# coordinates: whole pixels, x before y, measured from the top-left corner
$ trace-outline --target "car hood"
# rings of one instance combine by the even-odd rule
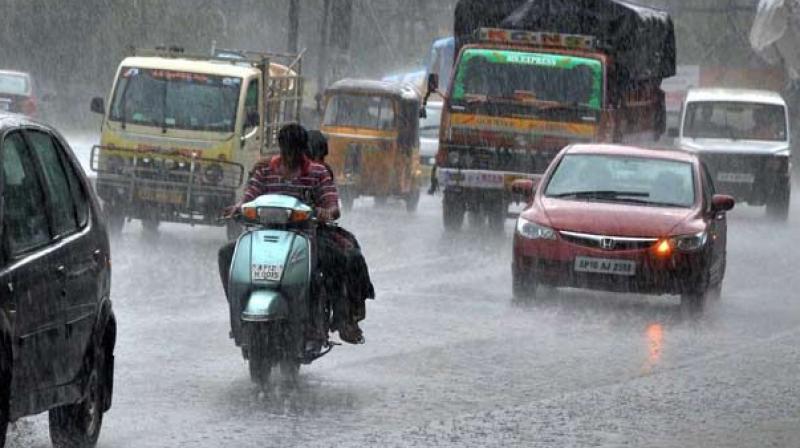
[[[671,235],[674,229],[691,219],[698,212],[694,209],[629,205],[625,204],[568,200],[547,198],[542,198],[539,206],[549,222],[546,224],[558,231],[569,231],[583,233],[613,236],[634,237],[659,237]],[[530,210],[522,215],[528,219],[532,219],[535,212]]]
[[[679,140],[678,145],[682,149],[697,153],[725,153],[748,154],[771,154],[791,148],[789,142],[760,141],[750,140],[710,139],[699,139],[683,138]]]

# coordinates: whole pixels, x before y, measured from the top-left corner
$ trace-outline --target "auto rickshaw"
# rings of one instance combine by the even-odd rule
[[[405,200],[407,211],[414,212],[419,202],[421,173],[419,158],[419,117],[421,94],[412,85],[379,81],[347,79],[334,84],[325,91],[322,131],[328,138],[330,151],[328,161],[335,173],[343,208],[350,211],[356,198],[363,196],[373,196],[378,205],[393,197]]]

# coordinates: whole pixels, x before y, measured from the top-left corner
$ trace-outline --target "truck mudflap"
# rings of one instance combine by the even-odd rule
[[[541,178],[542,174],[500,171],[482,170],[468,170],[453,168],[438,168],[437,173],[437,178],[440,186],[447,188],[463,188],[489,190],[508,191],[510,192],[512,183],[516,180],[521,179],[528,179],[537,180]]]

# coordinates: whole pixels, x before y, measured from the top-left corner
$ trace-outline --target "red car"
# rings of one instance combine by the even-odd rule
[[[726,261],[726,212],[734,207],[734,198],[715,194],[714,186],[706,168],[695,155],[683,152],[610,145],[573,145],[562,150],[553,161],[536,189],[530,180],[516,181],[513,190],[525,196],[530,203],[517,222],[513,248],[513,290],[516,298],[535,298],[538,286],[572,287],[621,292],[681,295],[682,303],[701,307],[709,293],[719,293],[724,278]]]
[[[21,114],[31,117],[37,116],[37,105],[32,78],[27,73],[7,70],[0,70],[0,112],[9,112]]]

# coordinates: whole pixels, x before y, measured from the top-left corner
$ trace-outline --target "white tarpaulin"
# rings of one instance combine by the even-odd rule
[[[757,12],[750,35],[750,43],[754,50],[771,63],[784,63],[787,70],[787,75],[793,79],[800,79],[800,48],[797,44],[800,36],[800,0],[760,0]]]

